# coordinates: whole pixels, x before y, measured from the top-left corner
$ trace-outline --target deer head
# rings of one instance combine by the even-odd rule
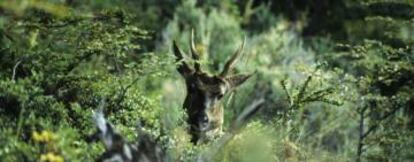
[[[190,133],[192,136],[192,142],[195,143],[201,139],[207,139],[215,136],[221,133],[223,121],[223,108],[221,104],[222,98],[232,90],[247,80],[251,75],[240,74],[236,75],[229,75],[233,68],[238,58],[244,49],[245,39],[241,45],[225,64],[224,68],[219,74],[211,75],[201,69],[201,66],[199,62],[199,55],[195,49],[194,38],[194,32],[191,30],[190,45],[192,58],[194,62],[193,68],[190,67],[188,63],[183,60],[184,54],[174,40],[173,49],[176,60],[179,63],[177,67],[178,72],[180,73],[185,80],[187,89],[187,94],[183,106],[186,109],[188,117],[188,123],[190,127]]]

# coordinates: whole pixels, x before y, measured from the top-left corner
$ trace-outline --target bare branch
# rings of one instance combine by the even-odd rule
[[[398,107],[396,108],[382,116],[379,120],[379,121],[380,122],[386,119],[398,111],[401,107]],[[374,125],[372,125],[372,126],[368,128],[368,130],[364,133],[363,138],[367,137],[370,133],[374,131],[379,125],[379,123]]]
[[[246,123],[246,121],[250,119],[259,109],[262,104],[263,104],[265,100],[262,98],[258,100],[255,100],[253,103],[243,110],[243,111],[233,122],[232,129],[229,131],[236,131],[242,126]]]
[[[14,83],[15,80],[16,72],[17,68],[21,63],[23,61],[19,60],[14,66],[13,69],[12,78],[11,78]]]

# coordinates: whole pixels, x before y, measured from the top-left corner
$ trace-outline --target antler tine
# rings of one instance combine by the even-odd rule
[[[245,44],[246,38],[245,36],[241,45],[232,56],[226,63],[223,70],[220,75],[222,77],[228,76],[227,75],[232,69],[236,61],[242,52],[243,52]]]
[[[174,39],[173,41],[173,45],[174,55],[176,56],[176,60],[177,62],[182,60],[184,57],[183,57],[181,49],[179,48],[176,41]]]
[[[176,41],[174,39],[173,44],[173,48],[174,52],[173,52],[176,58],[176,62],[181,62],[178,67],[177,69],[183,76],[187,76],[188,74],[192,73],[193,70],[192,70],[184,60],[183,52],[181,50],[177,45]]]
[[[199,59],[199,56],[195,47],[194,38],[194,29],[191,30],[190,45],[192,58],[193,58],[195,62],[194,63],[194,67],[196,71],[201,71],[201,67],[199,61],[198,63]]]

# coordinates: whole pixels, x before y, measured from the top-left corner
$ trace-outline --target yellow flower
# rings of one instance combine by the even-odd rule
[[[55,135],[51,132],[47,131],[42,131],[42,135],[45,142],[49,142],[49,141],[53,140],[54,136]]]
[[[53,140],[54,139],[54,135],[53,133],[49,131],[43,130],[43,131],[39,133],[39,132],[36,131],[32,132],[32,137],[34,141],[41,142],[49,142]]]
[[[41,141],[41,136],[37,131],[33,131],[35,132],[32,132],[32,137],[34,141]]]
[[[55,155],[54,153],[50,152],[46,154],[42,154],[40,157],[40,161],[45,162],[64,162],[64,161],[63,157],[59,155]]]

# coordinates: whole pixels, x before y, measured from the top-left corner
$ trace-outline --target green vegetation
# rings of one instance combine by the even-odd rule
[[[86,138],[96,130],[91,117],[102,99],[106,100],[105,116],[130,142],[139,137],[136,128],[137,120],[141,121],[145,129],[156,138],[174,159],[191,162],[198,153],[209,149],[211,144],[193,146],[187,133],[186,114],[182,107],[185,95],[185,83],[176,70],[175,59],[172,53],[172,41],[176,40],[184,51],[190,51],[188,40],[192,29],[196,30],[196,48],[201,55],[203,68],[215,73],[222,69],[227,59],[246,37],[246,46],[243,56],[236,66],[236,73],[248,73],[255,72],[254,76],[224,99],[225,115],[225,129],[229,129],[231,119],[258,98],[266,99],[263,107],[246,126],[213,157],[214,161],[380,161],[414,161],[414,0],[335,0],[301,1],[267,0],[263,1],[245,0],[151,0],[106,0],[96,1],[74,0],[1,0],[0,5],[0,161],[92,161],[104,151],[102,143],[89,143]]]

